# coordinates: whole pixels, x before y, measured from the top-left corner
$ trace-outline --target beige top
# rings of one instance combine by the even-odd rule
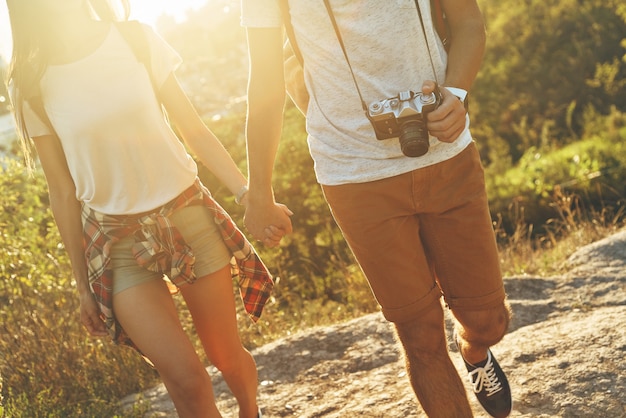
[[[76,187],[77,198],[96,211],[111,215],[141,213],[158,207],[170,201],[193,183],[197,175],[197,166],[168,124],[154,93],[152,81],[143,64],[138,62],[132,50],[115,26],[111,25],[109,34],[100,46],[88,56],[69,64],[49,66],[41,80],[42,98],[47,115],[62,144],[70,171]],[[182,60],[177,53],[147,25],[143,25],[150,48],[151,70],[155,85],[161,86]],[[51,134],[50,130],[25,103],[24,113],[28,134],[33,137]]]

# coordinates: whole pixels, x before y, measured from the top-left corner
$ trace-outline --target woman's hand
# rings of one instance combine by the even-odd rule
[[[270,247],[274,247],[279,245],[281,240],[286,234],[291,232],[291,225],[288,233],[286,230],[275,225],[268,225],[264,230],[265,236],[263,240],[264,244]],[[276,206],[280,208],[284,213],[286,215],[290,217],[293,213],[286,205],[277,203],[276,202]]]
[[[292,233],[292,225],[289,218],[294,214],[286,205],[273,202],[265,203],[254,203],[249,200],[248,196],[241,200],[246,209],[244,217],[244,225],[254,238],[269,247],[275,247],[279,245],[282,238],[287,234]]]
[[[84,292],[80,294],[80,316],[81,322],[88,331],[91,336],[98,337],[107,336],[108,332],[105,325],[100,316],[100,311],[96,301],[90,292]]]

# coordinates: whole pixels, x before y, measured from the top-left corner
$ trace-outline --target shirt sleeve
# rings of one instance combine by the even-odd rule
[[[280,8],[278,2],[284,0],[241,0],[241,25],[245,27],[258,28],[268,28],[281,27],[283,23]]]
[[[151,70],[154,83],[158,86],[162,86],[171,73],[175,71],[180,65],[182,63],[182,59],[178,53],[157,33],[148,25],[142,24],[149,43],[151,64]]]
[[[24,100],[22,109],[25,126],[29,137],[34,138],[36,137],[54,134],[54,132],[38,115],[32,108],[28,102]]]

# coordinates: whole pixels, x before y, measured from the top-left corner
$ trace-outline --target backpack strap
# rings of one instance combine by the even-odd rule
[[[135,20],[129,21],[122,21],[114,23],[134,54],[138,62],[142,64],[149,76],[155,92],[158,97],[158,89],[152,75],[151,64],[150,47],[148,39],[140,22]]]
[[[441,4],[441,0],[430,0],[431,8],[431,13],[432,19],[435,29],[439,36],[443,44],[446,51],[449,49],[449,36],[447,22]]]
[[[43,102],[40,94],[32,97],[26,100],[28,104],[33,111],[46,126],[52,130],[52,132],[56,134],[54,129],[47,114],[43,105]]]
[[[288,40],[295,55],[302,66],[303,64],[303,58],[296,41],[294,30],[291,21],[291,17],[289,9],[289,5],[288,0],[279,0],[279,4],[281,11],[283,22],[287,36]]]

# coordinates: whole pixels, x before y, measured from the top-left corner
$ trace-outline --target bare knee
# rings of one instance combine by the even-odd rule
[[[227,374],[236,373],[246,362],[253,361],[250,353],[241,346],[239,349],[227,352],[214,352],[210,354],[210,362],[223,374]]]
[[[173,373],[161,373],[161,376],[168,390],[168,392],[177,405],[181,404],[192,405],[205,402],[207,399],[207,394],[212,392],[212,385],[210,377],[203,367],[188,369],[184,370],[180,369]]]
[[[453,314],[458,322],[456,330],[460,337],[467,342],[479,344],[488,347],[494,345],[500,341],[506,333],[511,317],[511,313],[508,304],[504,303],[502,305],[484,310],[453,310]]]
[[[443,311],[438,303],[430,309],[419,315],[419,317],[407,322],[397,323],[395,325],[398,337],[409,357],[428,357],[434,355],[438,355],[442,353],[446,353],[446,340],[443,319]]]

